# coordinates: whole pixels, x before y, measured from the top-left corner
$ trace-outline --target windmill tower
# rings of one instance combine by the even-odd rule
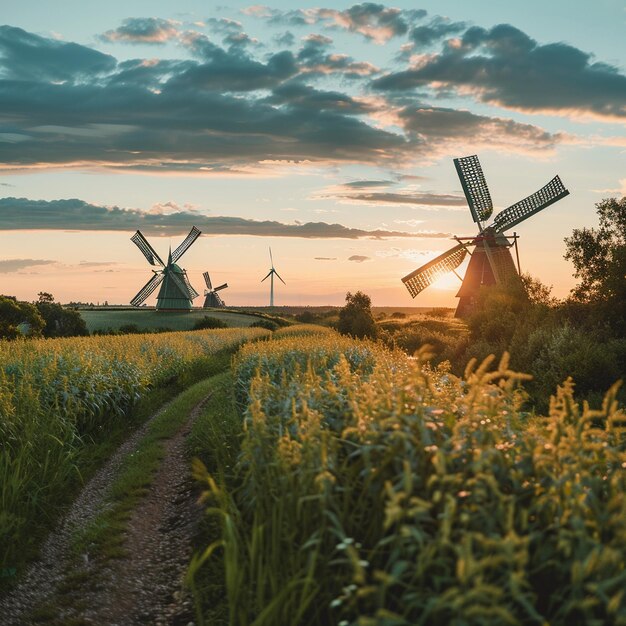
[[[481,287],[498,284],[516,278],[518,274],[510,252],[510,247],[517,244],[517,235],[513,233],[513,244],[503,233],[569,194],[558,175],[538,191],[498,213],[489,226],[484,225],[493,212],[493,205],[478,157],[474,156],[453,159],[474,222],[478,225],[479,232],[477,236],[455,238],[459,244],[402,278],[402,280],[413,298],[446,273],[455,272],[469,252],[471,256],[458,296],[459,302],[454,316],[463,317],[470,312]],[[468,247],[474,247],[473,253],[468,251]]]
[[[210,277],[208,272],[203,273],[207,289],[204,290],[205,300],[202,308],[217,307],[226,307],[225,303],[217,292],[218,292],[228,287],[227,282],[213,289]]]
[[[191,246],[202,232],[194,226],[181,244],[172,252],[170,247],[167,264],[164,263],[139,230],[131,238],[152,266],[160,266],[159,270],[152,270],[154,274],[150,279],[131,301],[132,306],[139,306],[161,285],[157,298],[156,311],[189,311],[192,307],[192,300],[199,295],[191,285],[189,281],[185,270],[179,267],[176,263]]]
[[[276,275],[278,279],[286,285],[284,281],[280,276],[275,269],[273,265],[273,260],[272,255],[271,248],[270,246],[269,251],[271,263],[271,269],[261,282],[264,282],[270,276],[270,307],[274,307],[274,275]]]

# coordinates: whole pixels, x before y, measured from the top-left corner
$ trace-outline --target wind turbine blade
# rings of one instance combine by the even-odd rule
[[[271,247],[269,247],[269,251],[271,263],[271,267],[273,268],[273,259],[272,254]]]
[[[160,284],[163,281],[164,275],[163,273],[155,273],[152,277],[137,294],[131,301],[130,304],[134,306],[140,306],[155,290]]]
[[[455,270],[463,261],[467,253],[465,244],[459,244],[419,268],[401,279],[411,295],[414,298],[422,291],[448,272]]]
[[[141,232],[138,229],[135,234],[131,237],[131,241],[136,244],[150,264],[154,266],[158,264],[165,268],[165,265],[154,249],[151,246]]]
[[[489,190],[478,158],[475,154],[467,157],[457,158],[453,160],[456,169],[473,218],[473,222],[482,222],[487,220],[491,215],[493,210],[493,206]]]
[[[275,275],[281,280],[282,283],[286,285],[285,281],[281,278],[279,274],[274,270]]]
[[[176,263],[201,234],[201,231],[194,226],[193,226],[187,237],[185,239],[175,250],[172,254],[171,257],[173,263]]]
[[[270,270],[267,275],[263,278],[261,282],[265,282],[263,281],[266,280],[271,275],[273,270]]]
[[[564,186],[558,174],[548,183],[538,191],[500,212],[494,219],[492,226],[499,233],[509,229],[552,204],[569,195],[569,191]]]
[[[207,288],[210,290],[212,290],[212,285],[209,274],[208,272],[204,272],[203,274]]]
[[[217,292],[224,289],[228,287],[228,285],[229,284],[225,283],[219,286],[214,289],[214,292]]]

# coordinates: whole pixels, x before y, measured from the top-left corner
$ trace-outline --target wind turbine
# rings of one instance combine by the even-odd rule
[[[263,278],[261,282],[264,282],[270,276],[270,307],[274,307],[274,275],[276,275],[281,282],[286,285],[285,281],[283,280],[275,269],[273,265],[273,260],[272,255],[271,248],[270,246],[269,251],[271,263],[271,268],[267,275]]]

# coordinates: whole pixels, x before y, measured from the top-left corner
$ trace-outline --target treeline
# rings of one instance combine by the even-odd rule
[[[13,339],[26,336],[33,338],[43,337],[47,338],[77,336],[85,336],[89,334],[86,324],[78,311],[70,308],[66,308],[58,303],[54,302],[54,297],[48,292],[39,292],[37,301],[33,303],[19,301],[13,296],[0,295],[0,338],[7,339]]]

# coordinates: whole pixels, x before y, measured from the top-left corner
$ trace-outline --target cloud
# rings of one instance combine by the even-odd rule
[[[10,259],[8,260],[0,260],[0,273],[10,273],[17,272],[26,268],[37,266],[54,264],[57,261],[49,260],[25,259]]]
[[[267,20],[274,24],[284,24],[295,27],[309,26],[319,24],[331,29],[338,29],[360,34],[367,40],[380,44],[385,43],[392,38],[406,34],[413,22],[422,18],[428,13],[424,10],[404,10],[370,2],[363,2],[342,10],[322,8],[283,10],[270,8],[262,5],[255,5],[243,10],[248,15]]]
[[[601,62],[594,62],[591,54],[564,43],[541,44],[510,24],[500,24],[488,30],[475,26],[467,29],[460,38],[448,41],[441,53],[421,56],[411,68],[397,72],[392,72],[374,81],[373,86],[380,91],[403,92],[431,86],[435,91],[474,95],[480,101],[516,110],[576,115],[589,114],[599,118],[612,119],[626,117],[626,77],[617,67]]]
[[[387,187],[396,184],[396,181],[386,180],[359,180],[343,183],[338,187],[349,190],[354,189],[363,189],[375,187]]]
[[[467,29],[467,24],[463,22],[454,22],[446,18],[440,16],[436,16],[427,24],[414,27],[410,33],[410,38],[417,48],[421,48],[428,47],[438,42],[448,36],[462,32]]]
[[[358,95],[355,89],[344,90],[345,81],[334,80],[335,90],[323,89],[316,84],[326,73],[362,81],[366,90],[376,68],[330,50],[330,40],[322,34],[306,38],[299,51],[282,50],[257,58],[244,43],[223,48],[199,32],[184,31],[177,40],[194,59],[131,59],[117,63],[113,58],[81,46],[49,40],[15,29],[36,47],[39,56],[13,52],[0,59],[8,74],[0,82],[0,171],[18,171],[63,168],[127,171],[179,175],[225,176],[280,175],[290,165],[372,164],[397,169],[415,161],[427,162],[460,150],[464,142],[509,151],[550,151],[564,136],[549,133],[539,127],[440,107],[407,103],[396,94],[375,97]],[[75,54],[58,54],[58,46],[74,45]],[[11,66],[12,54],[25,57]],[[236,30],[237,24],[223,27]]]
[[[49,201],[20,198],[2,198],[0,202],[0,230],[61,230],[84,231],[123,231],[130,232],[139,229],[146,234],[164,236],[187,234],[191,225],[195,225],[206,235],[243,235],[321,239],[332,238],[357,239],[366,238],[448,238],[448,233],[428,233],[382,230],[366,230],[322,222],[313,222],[289,224],[268,220],[255,220],[238,217],[201,215],[195,212],[183,211],[163,213],[94,205],[78,199],[66,199]]]
[[[337,260],[337,257],[314,257],[314,260],[325,261],[332,261]]]
[[[27,90],[30,86],[21,81],[72,81],[82,79],[94,79],[98,75],[112,71],[116,65],[116,61],[113,57],[75,43],[69,43],[39,36],[25,31],[20,28],[5,25],[0,27],[0,78],[9,81],[13,79],[20,81],[22,88]]]
[[[133,44],[163,44],[179,36],[179,32],[180,23],[172,20],[152,17],[145,18],[128,18],[123,20],[121,26],[113,30],[108,31],[99,36],[100,39],[107,42],[121,42]]]
[[[348,261],[352,261],[355,262],[360,263],[371,260],[371,257],[360,255],[353,255],[348,258]]]

